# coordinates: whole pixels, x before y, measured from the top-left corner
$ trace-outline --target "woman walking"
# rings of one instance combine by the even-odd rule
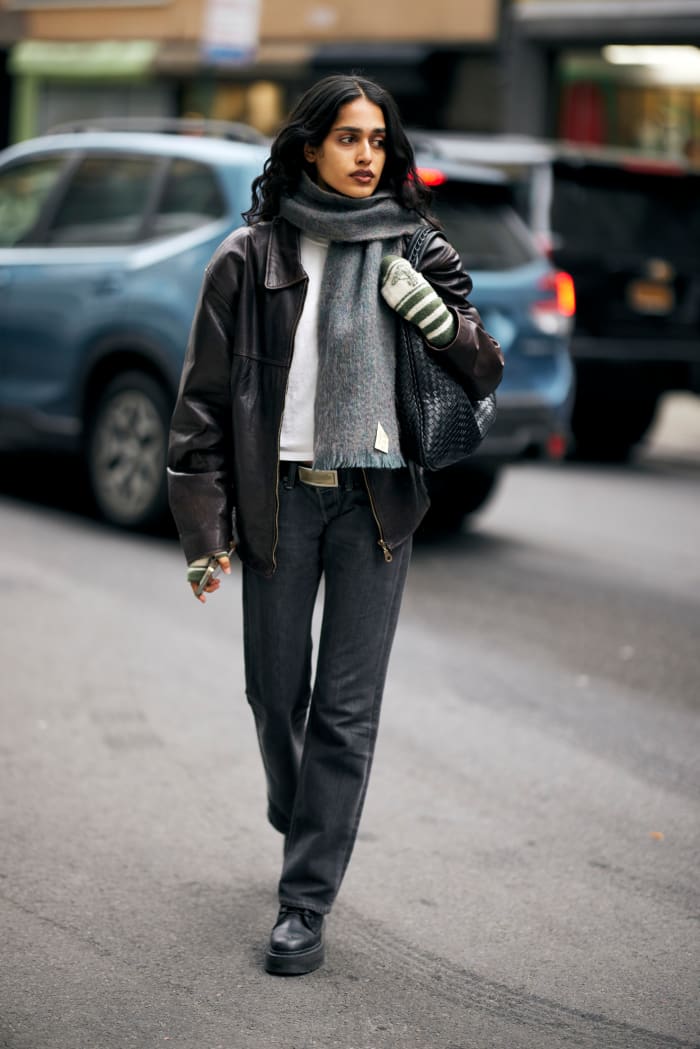
[[[372,81],[352,76],[331,76],[318,83],[303,96],[276,137],[262,175],[255,180],[247,225],[225,239],[208,265],[186,357],[172,428],[169,457],[170,499],[195,593],[210,561],[230,572],[229,551],[234,547],[242,563],[246,694],[253,713],[266,777],[268,821],[285,837],[278,912],[266,954],[266,970],[282,974],[306,974],[323,963],[323,918],[330,912],[352,852],[368,783],[387,668],[410,556],[412,536],[429,505],[420,471],[403,457],[394,396],[399,312],[419,327],[428,345],[445,354],[471,393],[482,398],[499,384],[503,365],[501,352],[466,299],[472,284],[444,237],[433,238],[418,275],[401,257],[410,233],[430,220],[427,191],[416,174],[412,152],[391,97]],[[321,578],[325,595],[315,677],[312,685],[311,621]],[[205,584],[202,601],[220,586],[215,578]]]

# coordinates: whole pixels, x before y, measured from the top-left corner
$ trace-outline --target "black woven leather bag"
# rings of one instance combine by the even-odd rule
[[[481,400],[471,401],[466,391],[438,360],[440,351],[430,351],[416,326],[400,319],[399,326],[399,348],[397,364],[397,408],[402,450],[405,456],[429,471],[439,470],[465,459],[478,449],[496,417],[496,401],[494,393]],[[422,226],[411,236],[405,257],[414,268],[418,268],[428,242],[436,232],[432,227]]]

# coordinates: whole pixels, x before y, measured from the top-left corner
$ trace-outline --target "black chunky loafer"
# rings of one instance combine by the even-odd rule
[[[279,975],[301,975],[314,971],[322,965],[324,958],[323,931],[324,916],[312,910],[282,906],[271,934],[269,946],[266,953],[265,968],[267,972]]]

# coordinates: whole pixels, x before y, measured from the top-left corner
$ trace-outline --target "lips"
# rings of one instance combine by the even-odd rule
[[[354,180],[360,182],[363,184],[367,184],[373,181],[375,176],[371,171],[359,170],[351,173],[350,177]]]

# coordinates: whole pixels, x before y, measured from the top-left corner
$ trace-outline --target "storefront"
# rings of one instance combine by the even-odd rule
[[[407,122],[419,126],[496,131],[501,114],[499,106],[492,104],[498,81],[498,52],[501,27],[502,0],[437,0],[431,5],[407,5],[401,0],[323,0],[303,0],[291,5],[288,0],[264,0],[258,9],[258,45],[247,53],[236,45],[236,35],[231,35],[229,56],[224,48],[207,48],[197,56],[191,44],[189,59],[180,54],[189,77],[184,86],[183,107],[212,117],[248,121],[270,134],[301,92],[320,77],[332,73],[354,71],[375,78],[393,93]],[[236,0],[210,0],[205,6],[205,20],[222,16],[227,3],[236,6]],[[176,61],[175,48],[165,47],[157,61],[159,69],[173,72]],[[242,17],[253,0],[238,0]]]
[[[700,137],[700,0],[665,0],[663,5],[647,0],[514,0],[507,53],[506,129],[583,143],[645,149],[668,157],[694,156]]]
[[[564,140],[636,148],[672,156],[689,155],[700,143],[700,48],[685,44],[659,45],[628,45],[613,44],[604,46],[597,54],[566,49],[559,55],[556,69],[559,98],[557,135]]]
[[[112,114],[127,115],[169,115],[174,112],[175,100],[169,83],[154,76],[153,67],[156,45],[148,40],[77,42],[28,40],[15,45],[10,53],[9,70],[13,77],[12,138],[16,140],[39,134],[63,122]]]
[[[499,56],[503,0],[436,0],[430,5],[407,5],[401,0],[306,0],[291,5],[288,0],[102,0],[4,0],[23,14],[25,35],[9,51],[9,68],[13,81],[11,136],[14,140],[36,134],[65,121],[109,115],[127,116],[196,114],[207,117],[248,122],[271,134],[299,93],[324,73],[357,71],[380,80],[396,96],[406,122],[418,126],[495,132],[501,124]]]

